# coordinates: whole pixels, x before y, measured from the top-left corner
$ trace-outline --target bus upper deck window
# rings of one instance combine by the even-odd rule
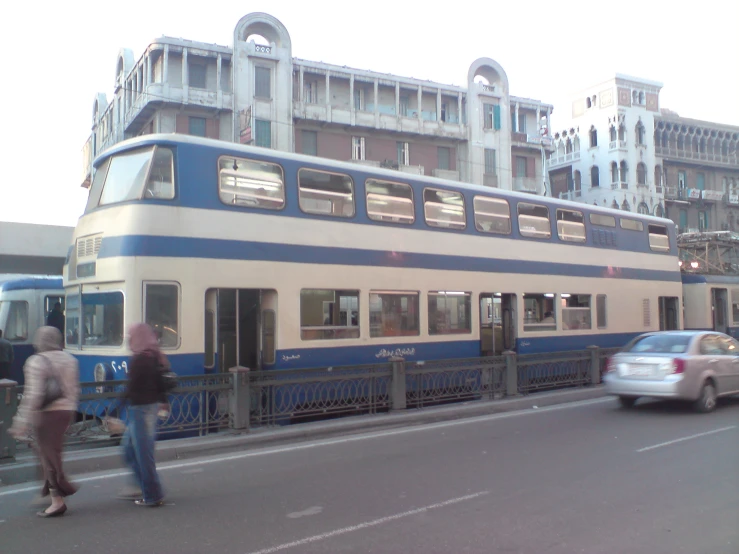
[[[173,154],[171,149],[158,147],[155,150],[143,198],[174,199],[174,185]]]

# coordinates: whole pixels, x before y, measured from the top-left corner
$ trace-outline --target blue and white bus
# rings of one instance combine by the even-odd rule
[[[0,283],[0,328],[4,337],[12,344],[14,353],[14,361],[11,367],[11,379],[20,384],[24,384],[23,366],[28,357],[34,353],[33,340],[35,333],[38,328],[47,324],[48,317],[56,303],[60,303],[63,312],[64,308],[64,291],[61,277],[24,276],[20,278],[11,279]]]
[[[739,338],[739,276],[694,274],[687,273],[682,275],[684,311],[684,324],[686,329],[699,330],[714,330]]]
[[[83,380],[121,379],[126,371],[125,329],[133,322],[146,321],[155,328],[175,371],[182,375],[223,372],[236,365],[271,370],[364,364],[399,355],[411,361],[474,357],[514,350],[522,354],[622,345],[642,331],[682,328],[681,305],[682,290],[674,223],[665,219],[355,164],[182,135],[149,135],[121,142],[97,158],[87,207],[77,226],[65,268],[67,349],[79,358]]]

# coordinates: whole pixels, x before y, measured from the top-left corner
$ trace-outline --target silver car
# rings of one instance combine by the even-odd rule
[[[618,397],[622,406],[631,408],[639,397],[648,397],[691,401],[699,412],[710,412],[715,408],[718,397],[739,393],[739,342],[725,334],[706,331],[668,331],[643,334],[634,339],[619,352],[608,360],[604,382],[607,393]]]

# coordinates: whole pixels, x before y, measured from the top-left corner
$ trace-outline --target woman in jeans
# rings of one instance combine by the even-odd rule
[[[129,331],[129,346],[133,354],[128,365],[128,384],[122,399],[128,403],[128,425],[122,441],[124,459],[131,469],[137,486],[127,493],[123,492],[118,496],[135,499],[135,504],[141,506],[162,506],[164,495],[156,468],[155,457],[155,447],[156,429],[159,405],[167,404],[162,372],[166,366],[166,357],[161,353],[155,333],[148,325],[140,323],[132,326]]]
[[[14,438],[23,437],[31,427],[37,441],[36,450],[43,468],[45,481],[41,493],[42,498],[51,495],[51,504],[46,510],[38,512],[38,516],[46,518],[61,516],[68,510],[63,498],[74,494],[78,487],[69,482],[65,476],[62,463],[62,452],[65,432],[69,426],[76,411],[80,392],[78,362],[74,357],[62,351],[62,334],[56,327],[46,326],[38,329],[34,339],[34,346],[37,354],[27,360],[24,368],[25,384],[23,399],[9,432]],[[60,394],[58,398],[45,405],[46,383],[50,377],[57,381]]]

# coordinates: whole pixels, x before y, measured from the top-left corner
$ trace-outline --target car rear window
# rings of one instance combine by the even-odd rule
[[[652,335],[639,338],[624,352],[643,353],[685,353],[692,338],[690,335]]]

